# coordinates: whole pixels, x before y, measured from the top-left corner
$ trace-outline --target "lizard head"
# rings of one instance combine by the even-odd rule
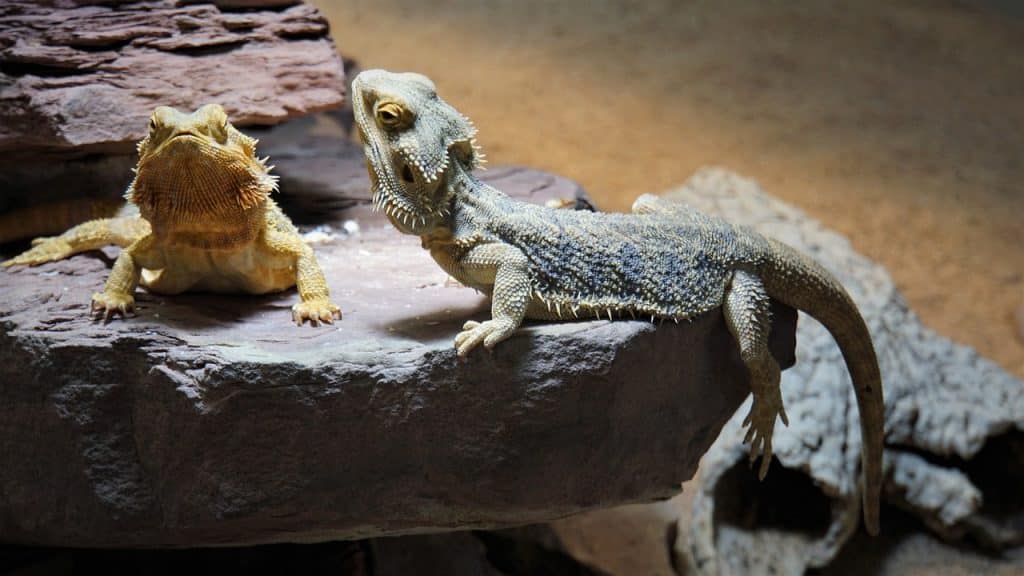
[[[394,73],[382,70],[367,70],[357,75],[352,84],[353,107],[356,125],[364,146],[375,206],[384,211],[396,228],[405,233],[423,235],[444,224],[453,192],[449,184],[453,170],[472,171],[482,160],[474,139],[476,131],[471,122],[439,97],[431,80],[425,76],[413,73]]]
[[[178,222],[195,222],[209,219],[220,220],[249,210],[262,204],[270,192],[276,189],[276,177],[270,175],[264,160],[255,156],[256,140],[241,133],[230,124],[223,108],[216,104],[208,104],[189,114],[165,106],[157,107],[150,117],[148,134],[138,145],[139,159],[134,180],[128,190],[127,198],[139,206],[142,216],[151,221],[169,225]]]

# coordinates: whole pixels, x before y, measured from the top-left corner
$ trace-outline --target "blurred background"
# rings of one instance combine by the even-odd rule
[[[678,186],[700,166],[717,164],[758,180],[768,193],[795,204],[850,238],[856,249],[886,266],[923,322],[951,338],[974,347],[1020,377],[1024,371],[1024,3],[1011,1],[785,1],[563,0],[313,0],[330,21],[339,52],[366,68],[424,72],[437,83],[439,94],[475,121],[490,164],[522,164],[546,169],[578,180],[604,210],[626,211],[637,195]]]

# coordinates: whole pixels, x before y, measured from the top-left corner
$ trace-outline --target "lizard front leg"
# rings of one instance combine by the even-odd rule
[[[329,300],[329,292],[325,278],[312,249],[295,233],[274,230],[267,233],[265,239],[267,247],[276,252],[288,254],[295,259],[296,283],[300,301],[292,307],[293,321],[301,326],[307,319],[314,327],[322,323],[332,324],[335,318],[341,319],[342,314],[339,306]]]
[[[32,248],[13,258],[3,262],[2,266],[7,267],[17,265],[36,265],[65,258],[73,254],[96,249],[112,244],[126,247],[150,232],[150,225],[146,220],[136,216],[97,219],[82,223],[69,229],[59,236],[36,238],[32,243]]]
[[[465,276],[476,285],[494,285],[491,293],[492,307],[492,318],[484,322],[469,321],[464,324],[463,329],[454,339],[458,357],[464,357],[475,347],[482,343],[488,350],[509,337],[522,323],[529,300],[531,282],[527,259],[519,249],[509,245],[496,243],[480,245],[471,249],[458,263]]]
[[[744,439],[744,443],[750,443],[750,458],[752,462],[759,454],[763,455],[758,477],[763,479],[767,472],[772,456],[772,437],[776,419],[780,417],[783,423],[788,425],[788,419],[784,409],[780,387],[781,371],[768,346],[769,334],[771,326],[770,299],[761,281],[756,275],[738,269],[734,274],[725,296],[723,310],[728,328],[738,343],[741,358],[748,370],[753,398],[751,409],[744,421],[744,426],[750,426]]]
[[[102,316],[105,322],[110,320],[115,314],[127,315],[135,309],[134,292],[138,284],[142,267],[139,262],[139,258],[147,254],[154,242],[154,238],[150,233],[134,242],[120,253],[108,278],[104,291],[93,295],[90,309]]]

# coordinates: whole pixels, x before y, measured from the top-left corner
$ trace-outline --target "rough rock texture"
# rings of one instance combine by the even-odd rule
[[[85,255],[35,268],[0,272],[0,450],[7,464],[0,473],[0,539],[14,542],[84,546],[187,546],[332,539],[541,522],[586,509],[666,497],[677,491],[746,393],[746,375],[721,316],[712,313],[689,324],[657,326],[642,322],[584,322],[528,326],[498,350],[456,362],[452,340],[464,320],[487,316],[484,298],[467,289],[453,286],[414,238],[404,237],[358,206],[351,210],[363,231],[317,244],[318,258],[346,318],[330,328],[295,327],[288,319],[295,292],[266,297],[162,296],[138,294],[138,316],[104,325],[88,319],[89,296],[102,285],[111,260]],[[580,189],[568,181],[521,168],[486,171],[487,179],[511,193],[541,201],[554,196],[575,201]],[[784,365],[791,364],[795,313],[779,308],[773,349]]]
[[[0,4],[0,184],[5,190],[0,209],[16,204],[26,195],[37,201],[61,195],[94,194],[97,183],[123,189],[129,180],[120,176],[133,164],[134,144],[145,135],[149,115],[158,104],[192,110],[208,102],[222,103],[235,126],[276,123],[305,114],[341,106],[345,95],[345,76],[325,19],[309,4],[278,1],[226,1],[213,4],[159,0],[127,3],[103,2],[9,0]]]
[[[271,9],[235,11],[238,2],[187,3],[171,0],[95,5],[70,1],[40,2],[13,0],[0,5],[0,127],[0,152],[74,148],[76,152],[127,151],[145,135],[147,120],[154,106],[166,105],[190,109],[212,101],[223,105],[235,125],[272,124],[301,115],[342,105],[344,94],[344,76],[341,61],[328,34],[328,23],[312,5],[298,4]]]
[[[965,346],[957,345],[922,326],[906,305],[886,271],[853,251],[847,241],[797,210],[765,195],[753,182],[720,170],[703,170],[680,189],[665,196],[755,227],[816,257],[840,278],[860,307],[871,330],[880,361],[886,396],[886,501],[913,513],[931,529],[946,539],[965,538],[995,550],[1024,543],[1024,384]],[[708,573],[795,573],[830,562],[857,527],[859,516],[858,472],[860,443],[856,409],[838,349],[822,326],[812,321],[800,322],[796,368],[783,374],[783,391],[791,426],[777,430],[774,449],[779,462],[762,485],[749,479],[740,424],[748,406],[741,407],[703,461],[692,517],[683,522],[680,538],[691,560]]]

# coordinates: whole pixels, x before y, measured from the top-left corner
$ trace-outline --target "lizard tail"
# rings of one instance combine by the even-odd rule
[[[0,213],[0,244],[32,237],[60,234],[74,225],[94,219],[114,216],[124,204],[124,200],[89,197],[79,197],[33,205]]]
[[[876,355],[867,326],[852,299],[834,276],[809,257],[778,241],[770,240],[772,254],[762,277],[769,295],[790,306],[806,312],[824,325],[836,340],[851,376],[860,416],[862,447],[863,493],[863,512],[867,531],[874,536],[879,530],[879,514],[882,480],[882,464],[884,433],[884,407],[881,377]]]

